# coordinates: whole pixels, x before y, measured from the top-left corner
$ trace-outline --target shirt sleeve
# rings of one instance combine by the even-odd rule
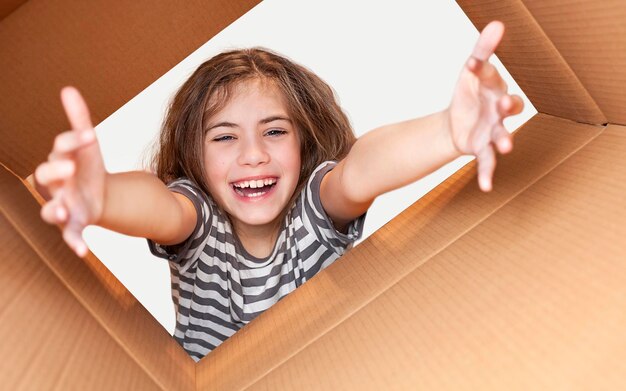
[[[211,224],[210,221],[213,215],[211,208],[212,204],[206,194],[197,185],[187,178],[180,178],[167,185],[170,191],[182,194],[191,200],[195,208],[197,216],[197,222],[193,232],[185,241],[175,245],[162,245],[148,239],[148,245],[152,254],[158,257],[163,258],[180,265],[194,260],[199,257],[209,236]]]
[[[320,189],[322,178],[338,164],[333,161],[326,161],[318,166],[311,175],[302,193],[303,217],[303,222],[308,231],[314,232],[319,242],[341,256],[347,248],[351,247],[352,243],[361,237],[363,229],[366,213],[353,220],[348,226],[346,234],[338,231],[322,206],[320,195]]]

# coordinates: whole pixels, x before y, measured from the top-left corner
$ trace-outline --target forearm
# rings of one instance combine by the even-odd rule
[[[185,215],[181,204],[172,192],[155,176],[147,172],[136,171],[124,173],[107,174],[102,215],[97,225],[128,235],[149,238],[161,244],[173,244],[184,240],[194,224],[184,221]]]
[[[382,194],[409,184],[429,174],[449,162],[460,156],[459,152],[455,149],[450,137],[447,111],[443,111],[428,116],[399,123],[384,126],[371,131],[358,139],[348,155],[342,163],[344,187],[353,201],[358,202],[370,201]]]

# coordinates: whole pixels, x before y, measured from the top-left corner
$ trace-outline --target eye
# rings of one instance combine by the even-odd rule
[[[230,141],[235,139],[233,136],[229,135],[222,135],[224,136],[220,136],[213,139],[213,141],[219,142],[226,141]]]
[[[269,136],[281,136],[279,135],[287,134],[287,131],[280,129],[272,129],[265,133],[265,134]]]

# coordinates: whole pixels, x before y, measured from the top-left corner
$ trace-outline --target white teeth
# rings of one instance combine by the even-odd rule
[[[239,188],[248,188],[246,187],[255,188],[259,188],[276,183],[276,180],[272,178],[265,178],[267,179],[260,180],[244,181],[232,184],[236,187]]]

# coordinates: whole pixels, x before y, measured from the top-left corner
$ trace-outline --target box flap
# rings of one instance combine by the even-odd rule
[[[504,38],[496,53],[498,57],[535,107],[539,112],[570,119],[580,122],[594,124],[603,124],[607,122],[606,117],[573,71],[538,23],[520,0],[493,1],[489,0],[457,0],[457,2],[480,32],[489,21],[500,20],[505,23],[506,31]],[[588,51],[588,57],[592,56],[593,51]]]
[[[0,214],[0,272],[2,307],[0,311],[0,334],[2,341],[0,345],[0,376],[4,389],[93,389],[97,385],[98,389],[160,389],[158,384],[93,318],[61,283],[4,216]]]
[[[37,165],[47,157],[55,135],[69,128],[59,100],[60,89],[69,82],[80,89],[90,106],[94,123],[100,122],[224,28],[257,4],[260,0],[186,0],[183,7],[180,2],[139,0],[127,2],[58,0],[54,1],[30,1],[20,7],[0,23],[0,137],[0,161],[24,179],[32,173]]]
[[[525,5],[564,59],[571,68],[611,123],[626,125],[626,0],[586,0],[573,2],[565,0],[524,0]]]
[[[452,390],[605,389],[626,389],[626,334],[626,248],[624,244],[626,213],[626,131],[625,127],[610,125],[603,133],[467,233],[340,324],[249,388],[260,389],[275,387],[306,389],[446,389]]]
[[[40,259],[41,265],[24,267],[40,269],[44,266],[51,271],[46,275],[54,275],[67,291],[117,344],[154,379],[156,383],[168,389],[192,389],[195,382],[195,363],[182,348],[156,320],[95,256],[91,255],[84,260],[77,257],[63,241],[58,228],[47,224],[41,219],[39,213],[40,207],[20,180],[0,165],[0,212],[13,229],[17,232]],[[0,284],[1,297],[10,298],[18,282],[29,284],[27,275],[23,275],[9,284]],[[12,231],[3,226],[2,235]],[[115,365],[99,360],[100,365]],[[41,328],[40,332],[46,333],[46,328]],[[10,259],[7,255],[2,259]]]
[[[512,154],[500,158],[496,172],[494,191],[488,194],[481,193],[476,183],[475,164],[470,163],[343,257],[264,313],[225,342],[198,363],[197,376],[198,386],[219,389],[241,389],[271,370],[341,322],[465,233],[547,173],[598,134],[602,128],[538,114],[525,124],[516,135],[516,147]]]

